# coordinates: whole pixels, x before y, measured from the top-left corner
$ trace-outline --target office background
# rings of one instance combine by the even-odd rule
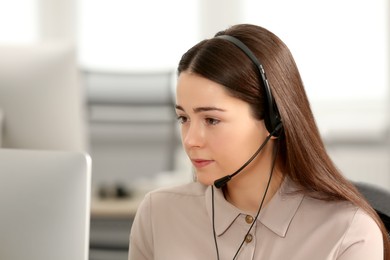
[[[64,42],[75,46],[85,100],[86,129],[85,136],[93,162],[92,187],[95,217],[91,224],[91,259],[124,259],[129,226],[125,223],[131,224],[130,208],[137,208],[130,199],[158,186],[169,185],[192,180],[191,168],[181,148],[173,110],[175,79],[175,67],[183,52],[203,38],[212,37],[214,33],[236,23],[253,23],[266,27],[275,33],[290,47],[301,73],[319,127],[331,157],[348,178],[354,181],[370,183],[390,191],[390,147],[389,132],[390,110],[390,80],[389,76],[390,52],[390,3],[386,0],[330,0],[324,1],[294,0],[258,1],[252,0],[187,0],[146,1],[94,0],[0,0],[0,45],[35,44],[45,42]]]

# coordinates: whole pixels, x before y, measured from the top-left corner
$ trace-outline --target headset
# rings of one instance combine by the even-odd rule
[[[273,97],[271,91],[264,69],[262,65],[250,49],[242,42],[233,36],[227,35],[218,35],[217,38],[221,38],[227,40],[236,46],[247,55],[256,66],[260,74],[260,78],[264,86],[266,97],[266,102],[264,120],[266,128],[269,134],[256,152],[248,161],[232,174],[228,175],[216,180],[213,185],[217,188],[221,188],[227,184],[233,177],[241,172],[258,154],[267,143],[272,136],[279,138],[283,130],[283,126],[280,115]],[[279,144],[274,152],[274,158],[272,164],[271,170],[266,188],[258,210],[255,219],[246,234],[247,236],[253,227],[254,224],[258,217],[271,182]],[[217,256],[217,260],[219,260],[219,251],[216,237],[215,228],[214,199],[214,190],[212,186],[212,216],[213,234]],[[245,242],[245,238],[244,237],[233,258],[233,260],[238,256],[240,250]]]
[[[267,131],[274,137],[279,137],[283,130],[283,126],[279,112],[271,91],[269,83],[267,79],[265,71],[263,65],[259,61],[251,50],[241,41],[235,37],[228,35],[219,35],[215,37],[224,39],[232,43],[236,46],[243,52],[247,55],[256,66],[260,74],[260,78],[263,83],[266,95],[267,105],[266,103],[264,120]]]

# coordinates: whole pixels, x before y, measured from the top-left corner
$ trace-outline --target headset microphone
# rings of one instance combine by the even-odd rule
[[[221,188],[227,184],[227,182],[229,182],[231,180],[232,176],[233,176],[238,173],[237,171],[237,173],[230,175],[228,175],[216,180],[214,183],[214,186],[217,188]]]
[[[258,150],[254,153],[250,159],[236,171],[233,174],[225,176],[214,181],[214,186],[217,188],[221,188],[227,184],[232,178],[243,170],[246,166],[250,164],[253,160],[259,153],[268,142],[275,132],[278,132],[282,126],[282,124],[281,123],[276,126],[276,127],[273,131],[273,132],[269,134],[265,140],[261,145]]]

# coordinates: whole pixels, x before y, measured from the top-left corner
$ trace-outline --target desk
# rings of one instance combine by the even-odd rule
[[[91,217],[94,218],[132,218],[134,217],[138,207],[143,198],[144,197],[140,196],[135,198],[127,198],[115,199],[111,198],[107,199],[92,198],[91,203]]]
[[[139,204],[143,198],[143,196],[137,196],[139,197],[123,198],[118,199],[112,198],[101,199],[94,196],[91,200],[91,212],[90,235],[90,260],[100,260],[104,259],[117,260],[127,260],[129,241],[129,237],[132,223]]]
[[[161,173],[154,179],[141,182],[137,185],[137,189],[131,190],[132,196],[121,198],[114,198],[110,197],[106,198],[99,198],[96,191],[92,193],[91,206],[91,217],[94,218],[104,217],[111,218],[132,218],[134,217],[138,207],[141,202],[146,194],[151,191],[155,190],[159,188],[180,185],[187,183],[192,181],[188,174],[183,173],[181,170],[177,172],[173,172]]]

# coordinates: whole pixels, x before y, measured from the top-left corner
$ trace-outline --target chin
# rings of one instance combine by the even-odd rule
[[[213,185],[215,180],[219,178],[214,178],[211,176],[206,176],[202,174],[196,174],[196,176],[195,180],[200,183],[207,186],[212,185]]]
[[[209,186],[214,184],[214,182],[212,181],[204,181],[197,179],[197,183],[198,182],[206,186]]]

